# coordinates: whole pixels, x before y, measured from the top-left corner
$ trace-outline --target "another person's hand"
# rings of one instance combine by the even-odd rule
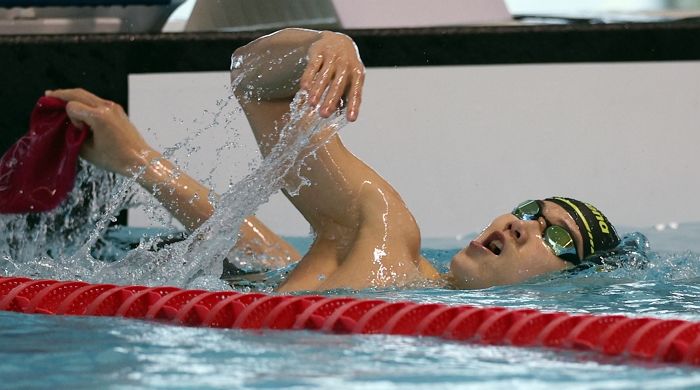
[[[348,120],[353,121],[357,119],[358,115],[365,75],[365,69],[356,46],[352,40],[344,34],[327,31],[321,33],[321,37],[311,45],[307,53],[308,64],[300,80],[300,87],[309,92],[309,103],[313,105],[321,103],[319,111],[322,117],[329,117],[339,106],[342,98],[347,109]],[[323,103],[320,101],[327,89]]]
[[[157,153],[148,145],[131,122],[120,105],[110,101],[102,99],[91,93],[82,89],[64,89],[60,90],[46,91],[45,95],[61,99],[67,102],[66,111],[73,124],[81,127],[87,125],[91,130],[91,136],[86,140],[81,149],[81,157],[99,167],[126,176],[132,174],[134,169],[144,165]]]

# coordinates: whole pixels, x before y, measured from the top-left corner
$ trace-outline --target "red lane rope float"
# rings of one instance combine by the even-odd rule
[[[59,305],[54,314],[65,315],[86,315],[85,310],[94,300],[105,292],[115,288],[117,288],[117,286],[109,284],[99,284],[97,285],[86,285],[74,291],[65,298]]]
[[[85,282],[64,282],[52,284],[48,287],[43,289],[35,295],[24,310],[31,312],[46,314],[53,314],[61,303],[66,299],[66,297],[76,290],[87,285]]]
[[[700,366],[700,323],[676,319],[635,318],[618,315],[574,315],[562,312],[543,312],[533,309],[509,309],[498,307],[451,306],[433,303],[427,304],[341,297],[268,295],[260,293],[214,292],[181,289],[172,287],[118,286],[107,284],[90,284],[83,282],[63,282],[15,277],[0,277],[0,310],[28,313],[71,315],[113,316],[153,320],[179,325],[245,329],[314,330],[333,333],[378,334],[429,336],[475,343],[535,347],[550,347],[594,351],[609,355],[661,362],[686,364]]]

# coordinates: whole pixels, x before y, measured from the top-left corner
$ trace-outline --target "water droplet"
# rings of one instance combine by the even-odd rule
[[[230,69],[232,70],[236,69],[240,69],[243,63],[243,58],[242,56],[238,56],[232,55],[231,60],[231,64]]]

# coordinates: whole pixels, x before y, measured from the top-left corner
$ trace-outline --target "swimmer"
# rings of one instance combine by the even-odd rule
[[[375,287],[405,286],[430,281],[462,289],[484,288],[497,285],[518,283],[539,275],[565,270],[596,261],[619,244],[620,239],[610,221],[592,205],[564,197],[525,201],[492,221],[482,233],[453,257],[448,275],[442,275],[420,254],[421,234],[416,221],[396,190],[377,173],[351,153],[336,134],[305,162],[312,185],[304,187],[294,196],[283,190],[290,201],[309,222],[315,234],[314,241],[306,254],[301,256],[286,242],[252,215],[241,225],[237,249],[254,255],[260,254],[298,263],[278,288],[280,292],[344,288],[359,289]],[[277,139],[280,124],[288,121],[291,100],[300,89],[308,92],[308,103],[317,107],[319,116],[328,117],[342,107],[349,121],[355,121],[359,114],[365,70],[354,42],[345,34],[299,29],[285,29],[256,40],[236,50],[234,58],[258,58],[249,77],[241,71],[247,64],[232,69],[231,79],[244,78],[238,85],[257,94],[251,99],[241,87],[234,90],[264,156],[272,148],[265,140]],[[81,150],[81,156],[96,166],[127,176],[139,168],[146,170],[137,181],[147,190],[160,187],[153,195],[191,232],[212,215],[213,209],[208,200],[208,189],[186,174],[174,175],[175,166],[146,143],[119,105],[80,89],[49,91],[45,94],[68,101],[67,112],[73,123],[90,126],[92,134]]]

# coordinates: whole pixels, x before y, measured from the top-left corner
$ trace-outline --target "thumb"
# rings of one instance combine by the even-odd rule
[[[69,101],[66,106],[66,112],[69,118],[73,124],[77,127],[82,127],[86,125],[91,128],[94,128],[96,117],[97,112],[94,108],[80,102],[76,101]]]

